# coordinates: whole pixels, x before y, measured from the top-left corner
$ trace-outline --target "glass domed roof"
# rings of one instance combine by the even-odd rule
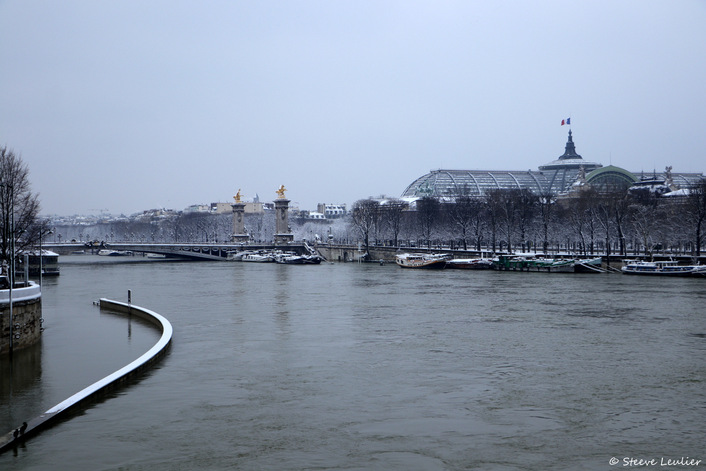
[[[400,197],[410,199],[432,196],[442,199],[452,199],[459,195],[483,197],[491,189],[527,189],[538,194],[559,194],[568,192],[577,181],[581,180],[604,190],[621,186],[630,185],[630,180],[638,181],[637,173],[632,173],[611,165],[605,168],[599,163],[584,160],[576,151],[571,130],[569,130],[565,152],[555,160],[539,167],[538,171],[476,170],[449,170],[445,169],[433,170],[415,180],[405,190]],[[678,187],[691,186],[697,181],[703,178],[702,174],[683,174],[671,173],[670,166],[661,177],[668,185]]]

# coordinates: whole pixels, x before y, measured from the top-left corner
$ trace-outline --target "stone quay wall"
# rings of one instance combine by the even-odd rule
[[[40,287],[31,281],[29,286],[18,287],[12,290],[12,328],[11,330],[10,317],[9,290],[0,290],[0,355],[10,353],[10,337],[12,334],[12,350],[15,351],[37,343],[41,339],[42,325],[42,315],[41,292]]]

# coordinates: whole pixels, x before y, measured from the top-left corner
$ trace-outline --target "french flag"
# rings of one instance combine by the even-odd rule
[[[562,126],[566,124],[566,125],[570,125],[571,124],[570,119],[571,118],[567,118],[567,119],[561,121],[561,124]]]

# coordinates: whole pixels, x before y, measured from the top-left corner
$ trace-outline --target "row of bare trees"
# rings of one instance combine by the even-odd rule
[[[429,247],[442,241],[464,249],[499,251],[534,250],[546,253],[560,248],[587,255],[595,253],[627,255],[629,247],[651,256],[655,250],[689,253],[700,256],[704,240],[704,222],[706,218],[706,179],[679,197],[659,197],[647,191],[642,192],[616,191],[602,194],[587,186],[571,195],[559,198],[550,194],[537,194],[525,189],[494,189],[481,198],[470,196],[468,191],[460,190],[455,198],[442,202],[432,196],[418,199],[412,209],[407,202],[396,199],[379,200],[370,198],[357,201],[352,208],[351,219],[368,251],[371,243],[385,242],[398,247],[400,240],[419,239]]]
[[[54,225],[53,229],[55,233],[52,240],[77,241],[96,241],[105,243],[118,242],[165,243],[229,243],[233,229],[232,214],[219,214],[188,212],[176,212],[166,217],[142,217],[107,221],[89,225]],[[245,214],[246,229],[254,241],[272,241],[275,229],[274,214]]]

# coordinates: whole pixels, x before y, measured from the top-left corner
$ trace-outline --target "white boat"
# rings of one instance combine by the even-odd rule
[[[281,264],[320,264],[322,259],[317,255],[299,255],[291,253],[283,253],[275,256],[275,262]]]
[[[251,253],[253,252],[246,251],[234,252],[232,251],[227,253],[227,255],[226,260],[231,261],[242,261],[242,257],[246,254]]]
[[[575,262],[575,272],[584,273],[604,273],[607,271],[602,268],[602,257],[593,257],[595,258],[583,259],[577,259]]]
[[[446,261],[446,268],[461,269],[490,269],[493,267],[493,263],[492,259],[484,258],[474,258],[470,259],[454,259]]]
[[[433,254],[411,253],[404,253],[396,255],[396,262],[398,266],[405,268],[445,268],[447,261],[452,260],[452,256],[448,254]]]
[[[28,269],[28,275],[35,276],[40,274],[40,267],[42,276],[58,276],[60,273],[59,260],[59,254],[42,248],[41,253],[39,250],[21,251],[18,263],[15,268],[17,273],[23,273],[25,269],[24,262],[25,259],[23,255],[27,253]]]
[[[621,270],[623,274],[647,275],[662,276],[695,276],[706,277],[706,265],[680,265],[675,261],[653,261],[631,260],[625,260],[625,263]]]
[[[103,249],[99,250],[98,255],[103,256],[125,256],[132,255],[132,252],[128,251],[123,251],[107,249]]]
[[[271,263],[275,261],[275,255],[270,252],[251,252],[243,254],[240,260],[244,262]]]

